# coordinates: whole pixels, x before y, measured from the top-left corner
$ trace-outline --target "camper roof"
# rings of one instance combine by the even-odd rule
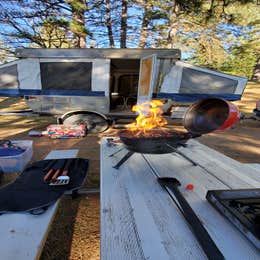
[[[72,58],[81,58],[85,57],[90,58],[94,58],[117,59],[139,59],[145,56],[153,54],[157,54],[157,58],[180,59],[181,57],[181,51],[178,49],[118,49],[110,49],[112,48],[104,49],[96,49],[92,48],[86,49],[40,49],[33,49],[27,48],[29,49],[17,49],[15,53],[16,57],[21,58],[59,58],[63,57]]]

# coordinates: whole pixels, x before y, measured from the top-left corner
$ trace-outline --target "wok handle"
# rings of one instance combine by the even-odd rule
[[[177,187],[177,186],[169,183],[165,183],[162,185],[164,185],[172,191],[176,198],[182,210],[182,213],[186,220],[189,224],[193,232],[200,244],[203,249],[209,260],[221,260],[225,259],[224,257],[204,227],[200,220],[181,193]]]

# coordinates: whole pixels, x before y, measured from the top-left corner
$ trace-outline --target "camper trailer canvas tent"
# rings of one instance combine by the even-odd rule
[[[133,97],[139,102],[152,98],[161,98],[170,99],[176,102],[192,102],[207,97],[219,97],[228,100],[240,100],[247,81],[246,78],[229,75],[189,64],[181,61],[181,52],[177,49],[17,49],[16,54],[17,60],[0,66],[0,96],[25,96],[29,105],[35,112],[42,113],[63,114],[70,111],[93,111],[106,115],[114,105],[117,99],[121,98],[125,102],[128,97]]]

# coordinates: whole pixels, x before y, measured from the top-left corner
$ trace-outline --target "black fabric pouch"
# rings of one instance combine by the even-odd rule
[[[18,212],[27,211],[33,214],[41,214],[52,204],[53,204],[62,196],[65,191],[74,190],[78,189],[84,182],[88,169],[89,163],[88,159],[74,158],[69,159],[58,159],[37,161],[29,165],[19,176],[16,180],[0,189],[0,214],[11,212]],[[68,174],[67,174],[70,178],[69,184],[57,186],[50,186],[48,181],[44,181],[44,178],[50,169],[56,170],[61,168],[61,172],[63,171],[65,166],[67,166]]]

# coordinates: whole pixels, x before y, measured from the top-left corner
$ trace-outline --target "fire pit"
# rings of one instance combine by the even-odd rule
[[[168,122],[162,115],[163,111],[160,107],[164,103],[160,100],[152,100],[137,105],[133,107],[133,111],[139,113],[135,123],[128,125],[128,129],[120,132],[119,136],[124,145],[129,151],[141,153],[157,154],[170,153],[180,146],[185,146],[185,143],[191,138],[196,137],[188,132],[175,131],[168,129],[164,127]]]
[[[162,115],[164,113],[160,107],[164,104],[159,100],[153,100],[138,104],[133,107],[133,111],[139,113],[135,123],[128,125],[128,129],[124,130],[119,133],[119,137],[127,151],[129,152],[113,167],[117,169],[135,153],[162,154],[175,152],[180,154],[196,166],[196,163],[191,160],[176,148],[184,146],[189,139],[198,137],[216,130],[224,130],[229,128],[238,121],[239,115],[238,109],[232,104],[223,100],[214,98],[202,100],[192,105],[187,111],[184,117],[184,126],[187,132],[175,131],[165,128],[167,121]]]
[[[191,138],[198,137],[188,132],[175,131],[162,127],[167,124],[167,120],[162,116],[163,112],[160,107],[163,103],[158,100],[152,100],[152,101],[137,105],[133,107],[133,111],[138,112],[138,116],[135,123],[128,125],[128,129],[124,130],[119,133],[119,137],[124,146],[129,152],[113,167],[117,169],[135,153],[162,154],[167,153],[178,152],[177,149],[180,146],[185,146],[185,143]]]
[[[185,146],[185,143],[191,138],[195,137],[191,133],[171,130],[167,129],[153,129],[146,132],[141,132],[137,130],[133,131],[127,130],[122,131],[119,135],[120,139],[126,148],[130,151],[139,153],[158,154],[170,153],[180,146]]]

